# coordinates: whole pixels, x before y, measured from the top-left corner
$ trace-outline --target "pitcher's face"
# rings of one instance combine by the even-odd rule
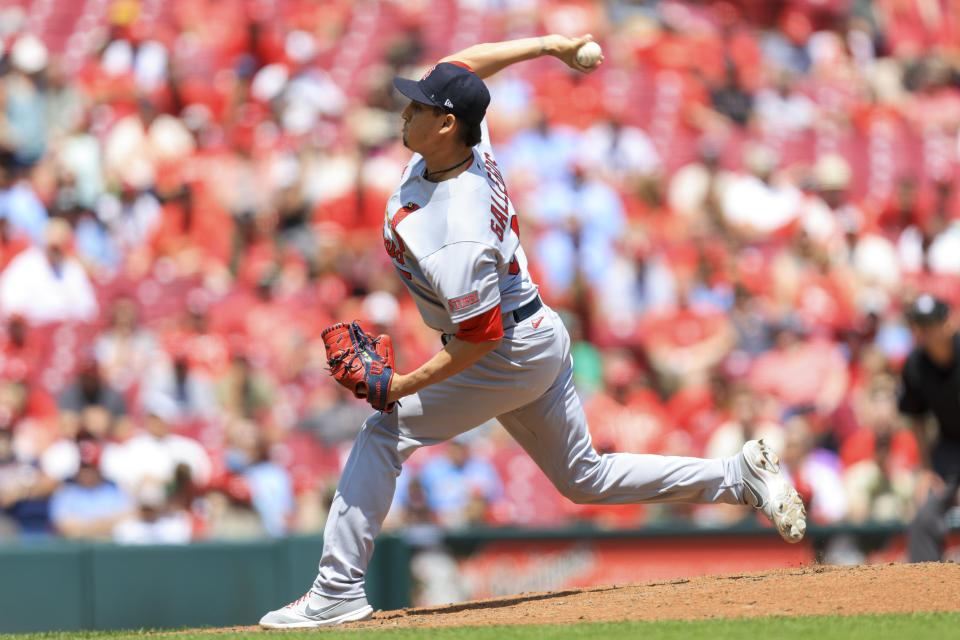
[[[429,141],[435,137],[443,123],[442,113],[436,114],[432,106],[413,101],[411,101],[401,114],[403,120],[402,139],[404,145],[412,151],[421,152]]]

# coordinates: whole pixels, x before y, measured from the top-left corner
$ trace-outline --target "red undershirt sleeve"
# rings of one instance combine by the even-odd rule
[[[500,303],[485,312],[459,323],[455,338],[474,343],[497,340],[503,337],[503,330]]]

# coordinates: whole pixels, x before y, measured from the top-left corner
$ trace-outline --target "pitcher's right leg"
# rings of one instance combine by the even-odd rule
[[[390,420],[388,414],[374,414],[365,423],[355,442],[344,468],[324,526],[323,550],[317,578],[312,591],[331,598],[353,599],[364,596],[364,576],[374,548],[374,541],[390,508],[403,461],[418,447],[425,443],[401,435],[396,429],[396,419]]]
[[[402,399],[401,405],[390,414],[373,414],[364,424],[346,464],[325,526],[323,551],[317,577],[310,591],[301,599],[264,616],[261,625],[270,628],[288,628],[336,624],[363,615],[368,605],[363,595],[366,569],[373,552],[374,540],[390,507],[403,461],[419,447],[440,443],[482,423],[495,416],[527,403],[546,389],[555,373],[540,367],[519,367],[495,351],[469,369]],[[506,344],[503,349],[515,349],[516,345]]]
[[[309,628],[335,625],[368,618],[372,613],[364,592],[365,571],[373,552],[374,539],[379,532],[393,498],[396,482],[402,463],[421,443],[404,437],[396,430],[396,415],[392,420],[385,414],[374,414],[365,421],[348,458],[325,524],[322,556],[317,577],[311,589],[298,600],[266,614],[259,622],[262,627],[272,629]]]

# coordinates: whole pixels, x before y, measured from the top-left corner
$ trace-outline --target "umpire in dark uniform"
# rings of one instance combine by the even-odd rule
[[[906,313],[915,344],[903,367],[899,396],[899,410],[913,419],[924,467],[924,480],[929,489],[927,499],[919,508],[908,532],[908,553],[911,562],[941,561],[947,532],[946,513],[954,503],[960,481],[960,334],[956,329],[947,303],[928,295],[921,295],[909,307]],[[936,426],[930,418],[932,413]]]

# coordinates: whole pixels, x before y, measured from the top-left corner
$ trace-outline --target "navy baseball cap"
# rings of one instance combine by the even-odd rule
[[[906,312],[906,316],[909,322],[919,325],[934,325],[939,324],[946,320],[949,314],[949,307],[945,302],[930,295],[925,294],[918,297],[908,308]]]
[[[438,107],[471,124],[478,124],[483,120],[490,98],[489,92],[482,79],[469,68],[458,63],[440,62],[432,68],[418,81],[398,77],[394,78],[394,85],[400,93],[414,101]]]

